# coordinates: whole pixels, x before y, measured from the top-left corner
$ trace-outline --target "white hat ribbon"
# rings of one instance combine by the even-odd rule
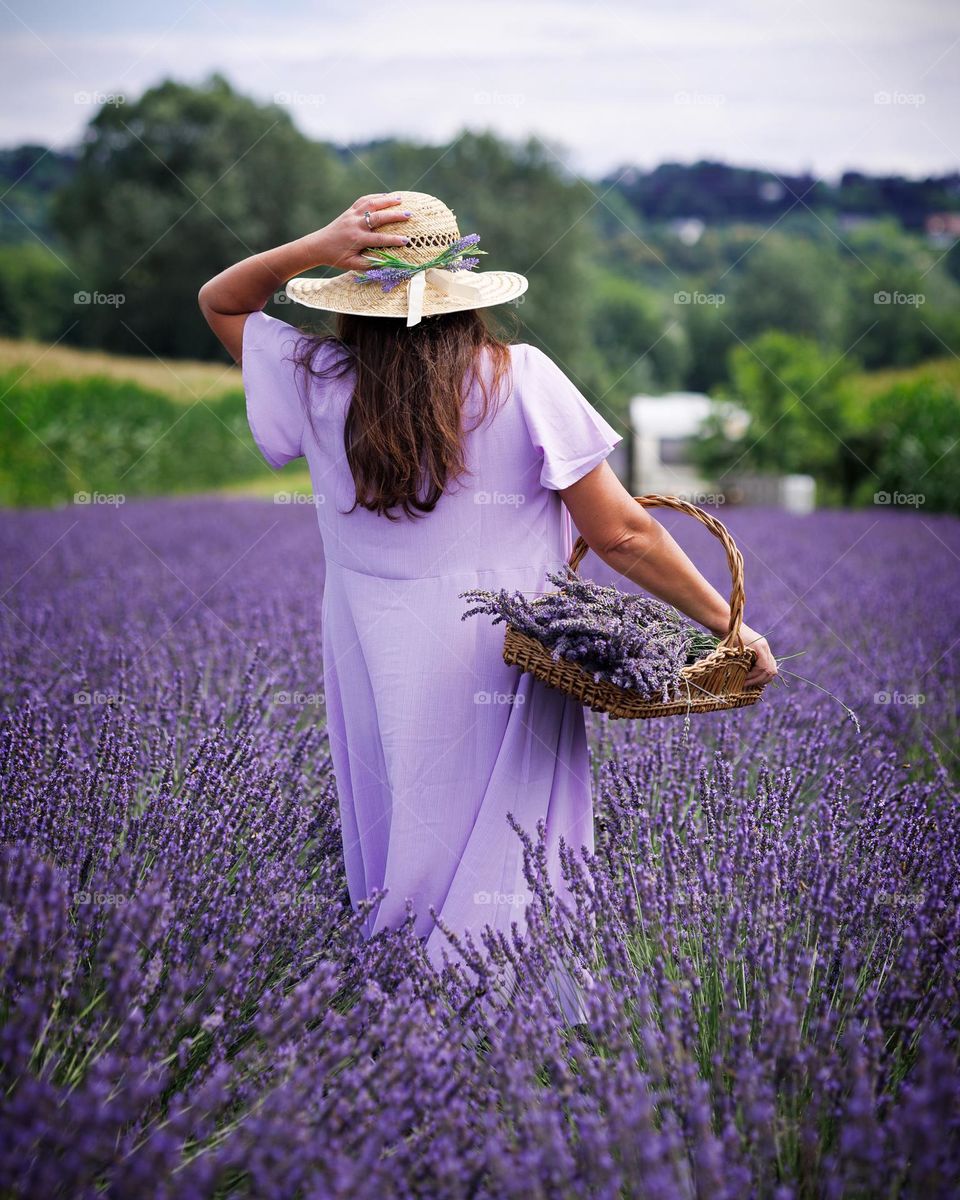
[[[454,272],[444,268],[428,268],[414,274],[410,279],[408,287],[407,328],[419,324],[422,318],[425,289],[427,278],[437,288],[451,297],[469,302],[475,301],[479,290],[482,285],[482,278],[464,271]]]

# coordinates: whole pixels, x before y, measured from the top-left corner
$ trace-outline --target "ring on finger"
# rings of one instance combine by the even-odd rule
[[[367,209],[364,213],[364,219],[368,229],[372,230],[373,228],[371,221],[371,211]]]

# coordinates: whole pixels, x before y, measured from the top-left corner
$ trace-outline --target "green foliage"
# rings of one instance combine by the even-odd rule
[[[624,426],[631,395],[682,388],[718,394],[748,410],[750,426],[744,438],[731,442],[721,412],[701,450],[702,464],[716,474],[733,470],[808,471],[819,477],[821,498],[868,498],[880,475],[901,482],[923,475],[932,504],[956,508],[955,493],[934,459],[953,465],[942,436],[958,391],[951,380],[895,391],[877,407],[850,374],[854,368],[904,367],[957,353],[960,340],[960,258],[918,233],[926,212],[954,208],[955,180],[874,180],[852,172],[837,186],[712,163],[668,164],[591,184],[567,170],[563,149],[536,138],[511,143],[490,132],[461,131],[446,147],[391,139],[341,149],[305,138],[282,107],[255,103],[215,74],[198,88],[167,80],[122,106],[107,104],[94,115],[78,155],[28,146],[0,153],[0,179],[10,194],[0,225],[0,335],[70,342],[144,356],[224,359],[224,351],[197,311],[195,296],[202,283],[242,257],[298,237],[328,222],[359,195],[398,188],[434,192],[454,207],[462,232],[482,234],[486,269],[519,270],[531,278],[528,294],[488,315],[506,335],[541,346],[613,422]],[[38,404],[64,462],[103,479],[85,447],[128,456],[137,439],[128,428],[127,396],[145,431],[166,418],[167,399],[151,394],[147,405],[116,383],[84,381],[58,395],[66,406],[54,421],[37,389],[15,389],[18,402]],[[38,502],[84,489],[5,413],[3,496]],[[232,449],[207,471],[184,442],[189,478],[153,452],[130,476],[146,491],[211,484],[249,475],[259,464],[231,459]],[[277,315],[308,328],[327,324],[321,314],[286,305]],[[197,406],[181,424],[204,423],[199,440],[218,438],[209,409]],[[700,214],[707,223],[700,238],[688,237],[672,222]],[[14,452],[24,455],[17,479],[33,470],[47,485],[13,481]],[[78,291],[119,298],[116,304],[74,302]],[[723,303],[679,303],[682,292],[720,297]],[[71,411],[73,443],[56,440]],[[838,214],[854,214],[858,224],[843,225]]]
[[[908,366],[949,351],[960,330],[955,314],[960,302],[960,288],[941,272],[931,272],[924,256],[916,256],[914,261],[893,264],[879,263],[879,272],[866,265],[852,274],[850,299],[845,316],[845,344],[854,348],[857,357],[867,369],[885,366]]]
[[[49,246],[57,238],[50,219],[51,199],[70,179],[75,169],[76,154],[70,150],[62,151],[36,144],[25,144],[13,148],[0,150],[0,195],[4,196],[0,209],[0,245],[12,245],[38,241]]]
[[[960,239],[957,239],[950,247],[944,256],[943,262],[947,274],[955,281],[960,283]]]
[[[78,492],[133,496],[204,490],[269,471],[252,442],[247,426],[242,393],[232,391],[212,400],[185,407],[166,396],[133,383],[100,376],[34,381],[10,371],[0,376],[0,505],[41,505],[70,501]]]
[[[685,218],[694,215],[717,221],[747,221],[771,226],[796,208],[829,217],[838,212],[858,216],[894,214],[905,228],[922,228],[924,217],[933,212],[958,210],[958,173],[915,181],[896,176],[870,177],[858,172],[846,172],[836,186],[806,173],[796,176],[702,160],[692,164],[664,163],[647,172],[635,168],[623,169],[601,181],[603,188],[614,188],[628,198],[635,209],[649,219]]]
[[[679,388],[684,377],[688,350],[681,322],[676,314],[665,314],[655,296],[637,284],[611,274],[598,272],[590,292],[589,329],[592,343],[601,357],[609,376],[609,390],[631,395],[641,391],[654,392]]]
[[[691,391],[709,393],[726,381],[726,365],[730,352],[737,343],[737,336],[729,322],[729,315],[725,311],[725,306],[709,305],[690,305],[685,314],[686,336],[689,348],[689,361],[684,386]]]
[[[843,496],[848,498],[861,475],[857,447],[852,443],[849,417],[850,393],[846,383],[851,368],[845,357],[826,354],[812,341],[779,332],[767,332],[747,346],[737,346],[730,354],[731,384],[718,392],[718,410],[696,452],[702,467],[721,479],[735,469],[763,473],[811,473],[823,482],[835,483]],[[746,412],[749,422],[741,438],[731,438],[728,423],[731,406]]]
[[[719,393],[717,411],[696,451],[701,467],[719,479],[734,472],[811,473],[817,478],[821,500],[870,504],[876,493],[922,496],[927,510],[960,512],[960,472],[957,465],[960,440],[960,388],[945,375],[906,379],[872,395],[850,369],[847,359],[825,355],[811,342],[771,332],[731,354],[732,385]],[[730,436],[729,421],[732,404],[745,411],[750,421],[742,437]]]
[[[821,346],[838,342],[845,298],[842,277],[838,269],[838,256],[834,247],[803,238],[769,234],[752,248],[732,274],[727,304],[721,313],[741,340],[748,342],[771,329],[815,340]]]
[[[76,341],[117,351],[198,358],[220,354],[219,344],[197,313],[195,299],[200,286],[224,267],[248,255],[298,237],[323,224],[352,199],[343,167],[331,151],[297,132],[288,113],[275,105],[262,106],[238,94],[217,74],[199,89],[168,81],[145,92],[135,104],[103,106],[90,125],[76,174],[56,199],[55,220],[72,253],[81,291],[124,296],[122,306],[90,305],[79,308]]]
[[[923,506],[926,510],[960,512],[960,394],[955,388],[931,378],[922,377],[914,381],[902,383],[875,397],[870,403],[867,416],[871,433],[872,461],[877,478],[865,479],[856,498],[868,504],[876,492],[923,496]]]
[[[73,303],[76,282],[72,271],[57,255],[36,241],[21,244],[0,246],[0,336],[51,341],[57,340],[76,319]]]

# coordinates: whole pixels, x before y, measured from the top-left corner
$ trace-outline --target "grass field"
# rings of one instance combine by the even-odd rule
[[[64,345],[0,339],[0,507],[66,503],[79,492],[123,492],[128,495],[201,494],[265,497],[279,491],[309,492],[311,483],[305,464],[299,461],[276,475],[261,460],[246,429],[240,368],[233,364],[116,355]],[[851,385],[864,404],[896,385],[926,378],[960,391],[960,360],[945,357],[907,368],[857,373]]]
[[[0,338],[0,372],[29,372],[30,378],[45,380],[99,376],[137,383],[143,387],[164,393],[173,400],[184,403],[217,397],[224,392],[242,387],[240,368],[233,364],[117,355],[59,344],[51,346],[41,342]]]

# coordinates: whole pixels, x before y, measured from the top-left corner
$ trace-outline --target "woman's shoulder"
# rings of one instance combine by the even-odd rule
[[[532,380],[551,380],[563,372],[554,359],[541,349],[530,343],[514,343],[510,345],[511,362],[517,367],[516,380],[521,387],[524,379]]]
[[[555,369],[556,365],[551,357],[538,347],[530,343],[511,343],[509,347],[513,359],[522,363],[526,366],[533,367],[545,366]]]
[[[521,342],[508,343],[508,348],[511,364],[516,369],[515,374],[517,379],[521,379],[526,372],[537,367],[537,360],[541,353],[533,344]]]

